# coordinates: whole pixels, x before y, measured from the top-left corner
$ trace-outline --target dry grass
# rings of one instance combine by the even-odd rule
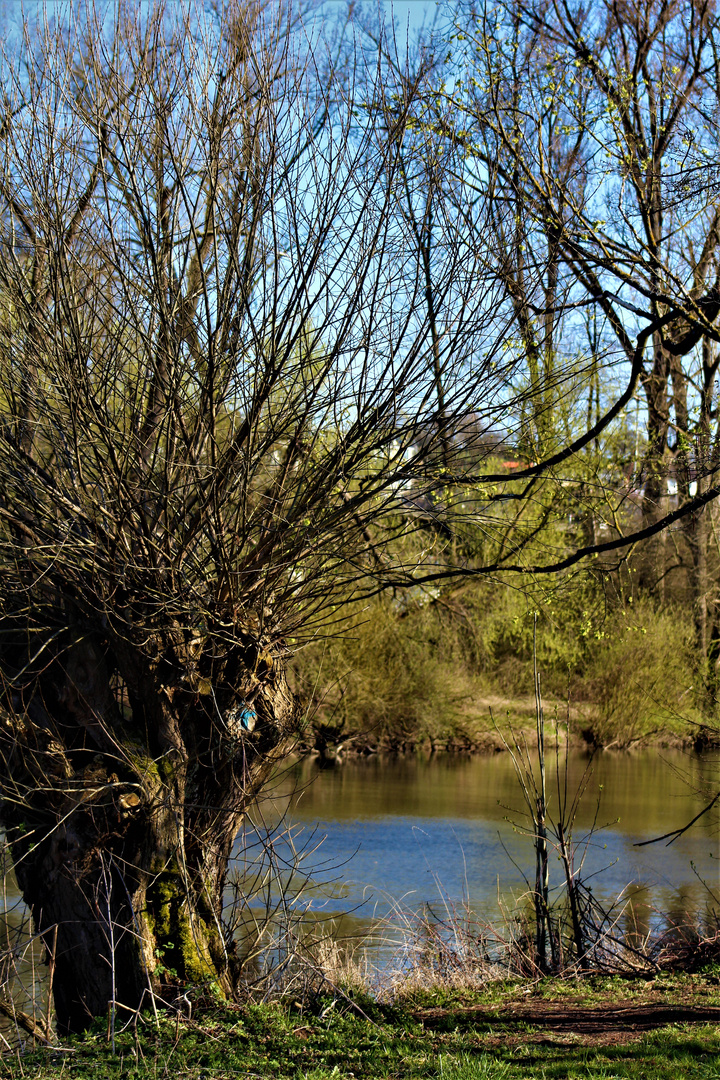
[[[492,984],[515,980],[538,982],[546,977],[537,962],[531,909],[521,905],[498,926],[479,920],[467,905],[445,905],[441,912],[426,909],[419,913],[396,906],[389,918],[374,926],[370,939],[336,939],[329,924],[322,930],[294,930],[285,963],[274,975],[274,993],[307,1003],[321,996],[390,1003],[424,994],[486,991]],[[602,975],[645,978],[669,972],[694,972],[720,962],[720,914],[715,912],[678,924],[657,915],[653,929],[639,934],[628,917],[629,897],[622,898],[595,923],[596,937],[588,945],[586,969],[581,969],[571,952],[560,970],[553,973],[561,979]]]

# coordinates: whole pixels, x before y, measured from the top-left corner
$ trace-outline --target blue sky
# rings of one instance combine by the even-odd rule
[[[438,0],[391,0],[381,0],[380,6],[386,9],[392,8],[394,14],[401,27],[408,24],[413,28],[421,26],[425,19],[431,20],[435,10],[439,5]]]
[[[431,22],[437,8],[443,6],[443,0],[358,0],[358,5],[368,11],[379,8],[386,14],[392,12],[398,24],[398,29],[403,30],[407,25],[412,30],[418,29],[426,22]],[[329,0],[340,8],[346,8],[348,0]]]

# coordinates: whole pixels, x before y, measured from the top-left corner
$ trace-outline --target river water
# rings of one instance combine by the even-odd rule
[[[294,921],[342,940],[369,941],[369,960],[377,969],[393,962],[396,945],[419,911],[450,923],[472,911],[488,924],[503,925],[521,905],[534,878],[534,855],[522,793],[510,754],[355,759],[324,770],[308,758],[289,763],[268,787],[236,845],[236,871],[242,883],[237,929],[262,922],[268,910],[275,912],[273,926]],[[571,803],[578,789],[584,786],[572,827],[576,866],[599,900],[608,908],[620,897],[631,900],[624,919],[651,930],[669,916],[679,921],[720,911],[720,802],[675,840],[636,846],[682,827],[698,815],[720,789],[720,753],[697,754],[653,749],[635,753],[600,753],[591,761],[579,750],[546,763],[549,820],[556,820],[561,802]],[[29,995],[41,1002],[46,972],[38,946],[25,952],[19,971]],[[9,924],[16,926],[28,917],[13,889],[6,893]],[[559,862],[551,857],[552,884],[560,886]],[[537,755],[530,755],[528,764],[538,775]]]
[[[505,919],[522,899],[535,875],[534,851],[522,791],[509,753],[484,756],[444,756],[354,760],[326,769],[305,758],[284,770],[256,811],[257,832],[248,829],[236,849],[247,881],[268,871],[268,859],[283,879],[291,908],[355,933],[365,933],[377,919],[402,923],[422,908],[455,912],[469,907],[490,923]],[[676,919],[720,909],[720,802],[680,836],[644,846],[636,846],[683,827],[700,813],[720,787],[720,755],[654,749],[630,753],[599,753],[592,761],[580,750],[546,761],[549,819],[556,820],[561,802],[570,805],[578,789],[584,787],[574,820],[575,866],[606,908],[622,897],[631,897],[640,922],[649,927],[668,915]],[[551,884],[561,885],[560,863],[551,854]],[[261,853],[260,834],[270,835],[269,852]],[[269,894],[263,893],[252,902],[257,912]],[[538,776],[537,756],[530,754],[529,765]]]

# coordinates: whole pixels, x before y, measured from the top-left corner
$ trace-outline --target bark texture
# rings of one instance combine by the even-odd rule
[[[180,986],[210,984],[226,996],[233,993],[240,966],[223,918],[223,897],[232,845],[248,806],[291,742],[299,713],[285,678],[281,650],[267,651],[260,635],[236,626],[222,638],[177,626],[152,638],[152,648],[101,632],[90,620],[78,620],[61,633],[32,635],[28,625],[22,642],[14,619],[5,632],[5,672],[12,652],[16,676],[6,680],[2,719],[4,766],[7,775],[4,814],[21,892],[49,949],[57,928],[54,992],[59,1031],[81,1031],[93,1017],[106,1013],[110,1000],[136,1009],[147,991],[174,997]]]

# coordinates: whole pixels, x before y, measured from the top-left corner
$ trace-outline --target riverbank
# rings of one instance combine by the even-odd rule
[[[594,976],[583,979],[497,982],[480,992],[447,991],[419,992],[386,1003],[337,991],[320,994],[304,1004],[292,1000],[233,1007],[198,1006],[192,1015],[146,1015],[116,1033],[114,1055],[105,1023],[97,1025],[87,1036],[50,1049],[1,1058],[0,1075],[6,1080],[55,1080],[60,1077],[101,1080],[175,1076],[184,1080],[222,1080],[239,1077],[255,1080],[348,1080],[356,1078],[406,1080],[549,1080],[553,1078],[652,1078],[656,1080],[715,1080],[720,1049],[720,966],[715,964],[696,974],[666,973],[649,980]]]
[[[308,709],[306,722],[298,747],[298,753],[311,755],[328,762],[373,755],[422,754],[492,754],[505,751],[515,737],[531,746],[536,742],[536,703],[533,695],[511,696],[480,690],[471,702],[465,702],[452,722],[434,730],[425,726],[413,727],[403,723],[370,722],[365,726],[334,722],[328,704]],[[625,751],[651,747],[703,751],[720,745],[720,726],[681,716],[659,715],[655,724],[649,724],[641,730],[621,725],[610,728],[601,724],[600,710],[591,702],[574,704],[549,695],[543,702],[546,738],[548,746],[569,744],[574,749]]]
[[[306,705],[305,747],[321,755],[421,751],[495,752],[511,729],[535,731],[535,676],[539,674],[548,728],[557,720],[563,730],[568,724],[572,743],[614,749],[648,745],[688,747],[720,737],[719,691],[700,660],[695,641],[691,609],[684,606],[663,607],[646,598],[609,605],[602,596],[564,594],[557,610],[545,600],[475,581],[423,605],[401,609],[390,600],[377,600],[361,613],[350,614],[327,634],[303,645],[294,657],[292,675],[295,688]]]

